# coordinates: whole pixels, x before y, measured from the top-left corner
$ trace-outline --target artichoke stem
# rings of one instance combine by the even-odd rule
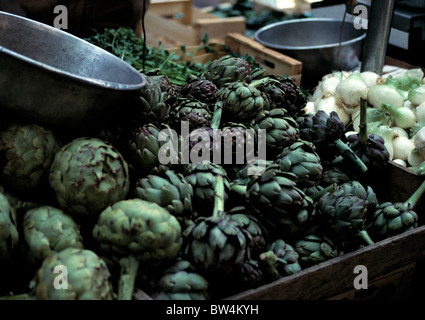
[[[318,199],[323,195],[328,192],[332,192],[336,190],[337,185],[338,184],[334,183],[316,193],[310,196],[310,198],[314,201]]]
[[[246,185],[242,185],[232,184],[230,188],[231,190],[232,191],[238,194],[242,197],[245,197],[245,195],[247,191],[247,187]]]
[[[277,263],[278,259],[275,254],[271,251],[267,251],[269,252],[264,252],[260,254],[260,260],[264,263],[265,263],[268,275],[272,278],[276,280],[280,278],[282,278],[281,277],[277,269]]]
[[[249,86],[256,87],[264,83],[266,83],[271,80],[273,81],[273,80],[278,82],[278,81],[274,79],[270,79],[269,77],[264,77],[266,78],[262,78],[254,81],[248,84],[251,85]]]
[[[120,268],[121,266],[118,292],[118,300],[132,300],[133,291],[139,266],[139,262],[134,256],[130,255],[131,256],[120,258]]]
[[[416,205],[417,201],[421,198],[425,191],[425,180],[419,187],[409,198],[404,204],[407,206],[409,206],[412,208]]]
[[[339,138],[336,142],[337,149],[338,148],[342,153],[342,155],[346,157],[356,165],[362,172],[366,172],[368,169],[367,167],[361,159],[353,152],[351,148],[340,139]]]
[[[223,215],[224,213],[224,181],[222,176],[218,175],[215,179],[214,194],[214,202],[213,217],[219,217]]]
[[[367,100],[362,98],[361,97],[360,106],[360,115],[359,134],[359,141],[364,145],[368,144],[367,143],[368,138],[367,125]]]
[[[15,295],[4,296],[0,297],[0,300],[36,300],[36,297],[30,294],[26,293],[25,294],[21,294]]]
[[[218,101],[214,106],[214,110],[212,120],[211,118],[210,126],[211,128],[216,130],[220,127],[222,115],[222,105],[223,105],[222,101]]]
[[[367,245],[373,245],[374,243],[374,242],[370,237],[367,231],[365,230],[363,230],[359,232],[360,237],[364,240]]]

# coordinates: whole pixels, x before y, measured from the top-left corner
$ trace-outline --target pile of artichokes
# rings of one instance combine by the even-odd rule
[[[135,299],[134,292],[140,289],[154,299],[220,299],[273,281],[418,226],[412,200],[404,204],[380,203],[360,167],[350,160],[361,161],[357,156],[345,157],[351,151],[344,138],[345,127],[335,112],[329,115],[320,111],[315,114],[303,113],[307,100],[303,92],[290,78],[266,74],[265,70],[240,57],[227,55],[212,62],[202,75],[183,86],[173,85],[165,76],[152,73],[146,74],[148,82],[130,107],[123,109],[114,126],[73,129],[53,128],[15,118],[3,119],[0,138],[0,296],[11,300],[14,296],[29,299]],[[258,158],[260,147],[239,163],[234,150],[230,150],[232,161],[214,161],[213,155],[224,148],[214,137],[219,128],[228,136],[233,147],[265,143],[266,158]],[[212,140],[193,140],[186,134],[200,128]],[[265,131],[265,140],[259,137],[260,129]],[[189,131],[184,130],[182,122],[188,123]],[[200,161],[186,161],[188,155]],[[164,163],[164,156],[175,159]],[[169,140],[162,139],[165,131]]]

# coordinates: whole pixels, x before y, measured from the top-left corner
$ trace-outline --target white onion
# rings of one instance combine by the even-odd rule
[[[407,161],[408,157],[411,152],[415,147],[415,146],[414,142],[410,139],[405,137],[399,137],[401,136],[394,138],[392,141],[394,152],[393,158],[396,159],[400,159],[406,161]]]

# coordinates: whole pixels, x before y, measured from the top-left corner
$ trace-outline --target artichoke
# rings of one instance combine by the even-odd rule
[[[36,264],[41,264],[43,260],[49,256],[53,251],[58,252],[67,248],[84,248],[83,240],[78,227],[72,218],[61,210],[57,208],[45,205],[28,210],[25,214],[23,220],[23,233],[28,249],[28,258],[31,263]]]
[[[260,111],[267,110],[270,108],[270,103],[269,98],[266,94],[255,88],[254,83],[248,84],[248,83],[237,81],[239,82],[231,82],[224,85],[216,92],[217,101],[223,102],[223,118],[227,121],[239,121],[248,122],[254,119]]]
[[[243,206],[236,206],[227,211],[226,213],[230,218],[243,232],[246,238],[250,256],[252,256],[260,252],[265,248],[266,244],[266,231],[257,218]]]
[[[413,209],[411,205],[400,202],[393,203],[391,202],[385,202],[378,205],[373,215],[373,220],[368,230],[371,236],[377,241],[400,234],[418,227],[418,214]]]
[[[0,179],[2,183],[7,189],[23,198],[37,198],[44,197],[49,185],[49,170],[55,155],[60,146],[59,142],[54,133],[50,130],[37,124],[29,123],[21,124],[17,123],[13,123],[0,133]]]
[[[291,117],[285,116],[285,111],[282,109],[274,109],[269,111],[267,110],[259,112],[254,122],[255,129],[257,132],[261,129],[266,131],[266,140],[267,152],[272,154],[268,156],[268,158],[273,157],[280,152],[286,147],[288,147],[297,141],[299,137],[298,126],[296,121]]]
[[[135,195],[139,198],[146,201],[154,202],[168,210],[173,215],[184,225],[192,218],[192,205],[193,189],[191,184],[185,180],[182,174],[174,172],[173,170],[166,170],[163,174],[159,175],[152,174],[140,179],[136,182]]]
[[[0,263],[8,262],[17,246],[19,240],[19,236],[17,226],[17,218],[15,209],[11,206],[8,200],[4,194],[0,192]]]
[[[366,145],[359,140],[359,134],[350,134],[346,139],[346,143],[353,151],[363,162],[374,175],[379,175],[383,171],[386,166],[389,159],[389,153],[385,145],[384,139],[380,136],[376,134],[368,134]]]
[[[112,146],[97,138],[86,138],[82,137],[75,139],[60,149],[57,153],[52,164],[49,177],[50,185],[55,192],[58,203],[63,210],[71,215],[75,215],[79,217],[95,218],[109,205],[125,198],[129,190],[130,180],[128,167],[127,163],[118,151]]]
[[[137,128],[138,129],[133,130],[132,136],[128,142],[127,148],[125,152],[125,158],[129,164],[141,177],[149,174],[162,165],[169,167],[178,162],[178,136],[168,125],[149,123]]]
[[[36,273],[31,285],[37,300],[113,300],[114,298],[110,273],[104,261],[92,251],[79,248],[68,248],[58,252],[52,252],[43,262],[40,268]],[[59,285],[63,286],[67,284],[67,288],[55,288]],[[59,269],[59,273],[56,271],[58,266],[67,269]],[[62,277],[62,281],[57,281]]]
[[[197,213],[207,217],[211,214],[214,203],[215,195],[214,191],[215,185],[215,180],[217,176],[223,177],[224,183],[224,199],[227,200],[230,187],[230,183],[226,171],[222,166],[210,161],[204,160],[197,164],[193,163],[188,164],[183,174],[185,178],[185,180],[191,184],[193,189],[193,193],[192,204],[195,211],[201,211]]]
[[[265,283],[266,278],[263,271],[262,264],[257,260],[253,259],[249,259],[245,261],[240,270],[236,275],[239,283],[242,288],[247,289],[255,288]]]
[[[347,169],[334,165],[330,165],[324,167],[322,175],[320,182],[321,185],[325,187],[331,184],[337,184],[339,185],[352,180],[353,178],[350,174]]]
[[[248,256],[247,247],[247,240],[244,233],[234,220],[228,215],[224,213],[224,185],[223,176],[218,175],[215,179],[214,189],[215,193],[214,210],[212,216],[206,217],[200,217],[183,232],[184,240],[182,251],[183,258],[189,261],[199,270],[208,276],[220,274],[231,274],[240,268],[246,260]]]
[[[208,281],[200,274],[199,274],[189,262],[185,260],[179,260],[166,270],[155,286],[155,291],[151,295],[154,300],[209,300],[208,287]]]
[[[203,103],[208,104],[214,104],[216,100],[216,96],[215,95],[218,90],[217,86],[211,81],[206,79],[200,78],[196,78],[190,80],[184,85],[180,88],[180,95],[187,98],[192,97],[197,100]]]
[[[137,102],[131,113],[131,117],[128,117],[137,123],[138,126],[143,123],[156,122],[162,122],[166,123],[168,120],[173,99],[178,94],[173,91],[174,88],[167,76],[161,75],[153,75],[151,76],[146,76],[146,84],[139,93]]]
[[[246,188],[246,198],[249,208],[260,217],[260,219],[265,226],[270,225],[267,230],[271,233],[278,232],[288,237],[302,230],[306,223],[310,220],[312,208],[312,200],[304,194],[302,190],[297,187],[296,175],[289,172],[282,172],[276,163],[267,167],[264,173],[259,176],[252,176]]]
[[[319,225],[321,225],[327,236],[337,243],[343,246],[347,243],[349,244],[355,241],[359,236],[367,245],[374,244],[365,230],[365,223],[367,211],[370,204],[367,196],[365,199],[364,194],[355,195],[350,189],[350,191],[339,185],[334,192],[327,192],[322,195],[316,203],[315,210],[315,214],[318,220]]]
[[[418,227],[418,215],[414,209],[415,205],[423,195],[425,191],[425,182],[422,182],[416,191],[404,202],[384,202],[378,205],[377,206],[370,223],[368,223],[368,229],[370,232],[378,241],[401,233]]]
[[[120,283],[118,293],[118,299],[129,300],[131,299],[138,268],[140,263],[144,262],[148,263],[152,266],[156,266],[176,258],[182,244],[181,227],[177,219],[164,208],[155,203],[146,201],[139,199],[128,199],[119,201],[108,207],[99,215],[98,221],[94,227],[92,234],[95,241],[98,244],[100,252],[119,261],[121,268]]]
[[[302,269],[298,261],[299,256],[292,246],[281,239],[277,239],[268,246],[268,250],[260,254],[260,262],[264,265],[263,269],[265,270],[264,272],[267,278],[272,281],[282,278],[282,277],[294,274],[302,270]]]
[[[207,70],[203,74],[203,78],[204,78],[212,82],[219,88],[223,87],[227,83],[231,82],[238,81],[250,82],[252,77],[251,72],[251,67],[247,61],[242,58],[237,57],[233,57],[228,54],[213,61],[207,66]]]
[[[268,94],[270,98],[271,102],[270,109],[281,108],[285,110],[287,115],[296,118],[298,115],[303,114],[303,108],[306,106],[307,100],[305,96],[300,89],[291,78],[285,78],[273,75],[270,75],[257,86],[258,89]]]
[[[309,114],[297,117],[297,120],[300,139],[312,142],[315,146],[318,153],[322,160],[333,160],[339,152],[347,159],[353,163],[363,172],[367,171],[367,167],[357,155],[350,148],[347,144],[343,142],[341,138],[344,138],[345,126],[339,117],[337,112],[333,111],[328,114],[324,110],[319,110],[314,114]]]
[[[207,104],[193,98],[179,98],[176,102],[174,107],[170,114],[170,125],[178,132],[182,133],[182,121],[188,122],[190,130],[194,130],[209,125],[211,121],[213,116]]]
[[[307,268],[319,263],[323,262],[338,256],[339,254],[338,248],[335,245],[330,239],[326,237],[313,234],[309,234],[302,239],[294,242],[294,250],[298,253],[299,257],[298,261],[303,268]]]
[[[285,172],[293,172],[297,177],[297,183],[301,188],[305,187],[309,187],[317,185],[322,177],[323,169],[319,155],[317,153],[313,144],[309,142],[299,140],[288,147],[284,148],[273,162],[279,165],[281,170]]]

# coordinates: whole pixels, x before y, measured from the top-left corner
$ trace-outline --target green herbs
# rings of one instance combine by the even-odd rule
[[[186,52],[186,46],[179,47],[184,55],[179,55],[164,48],[161,44],[157,47],[153,47],[148,45],[144,46],[142,39],[138,38],[133,30],[129,28],[122,27],[117,29],[105,29],[103,33],[99,33],[90,37],[85,39],[89,42],[113,54],[129,64],[141,72],[146,73],[153,70],[158,70],[160,74],[168,76],[174,85],[182,85],[186,83],[188,79],[198,76],[206,69],[204,64],[196,62],[193,54]],[[213,52],[214,48],[209,42],[209,37],[205,35],[200,46],[197,50],[203,49],[209,52]]]

